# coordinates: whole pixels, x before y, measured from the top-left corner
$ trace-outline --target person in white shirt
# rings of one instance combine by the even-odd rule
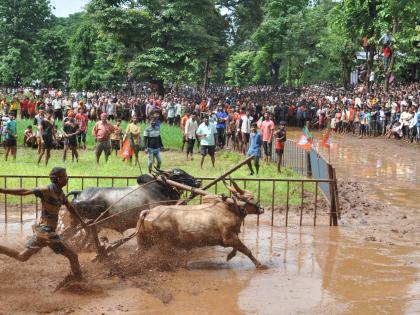
[[[241,134],[241,150],[245,155],[247,150],[250,137],[251,127],[251,123],[253,119],[250,115],[249,110],[246,110],[244,114],[240,117],[239,125],[239,129]]]
[[[188,162],[188,158],[190,154],[191,156],[191,160],[193,160],[193,150],[196,139],[196,133],[198,128],[197,117],[195,112],[192,112],[190,117],[185,124],[184,135],[187,140],[187,148],[186,159]]]
[[[52,102],[53,109],[54,111],[54,115],[53,113],[54,120],[58,120],[62,121],[63,119],[62,105],[62,101],[60,96],[56,96],[54,100]]]
[[[203,167],[203,163],[206,155],[209,154],[211,158],[212,165],[215,166],[215,144],[217,131],[215,125],[209,122],[208,116],[205,116],[203,121],[198,128],[196,133],[197,137],[201,139],[201,143],[200,152],[202,156],[201,163],[201,170]]]

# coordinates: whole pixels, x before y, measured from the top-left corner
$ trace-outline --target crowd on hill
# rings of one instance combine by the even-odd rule
[[[193,90],[169,91],[164,97],[156,95],[151,88],[143,88],[136,94],[121,92],[107,92],[99,91],[66,95],[60,90],[39,90],[23,89],[1,94],[0,101],[2,137],[7,153],[16,154],[16,140],[21,138],[24,145],[38,146],[39,154],[39,164],[45,149],[48,160],[50,150],[57,144],[55,121],[64,121],[60,135],[64,149],[64,160],[69,149],[72,153],[72,158],[77,160],[77,148],[86,148],[86,137],[94,136],[97,143],[106,138],[106,143],[98,147],[99,155],[103,151],[108,155],[113,147],[116,151],[123,145],[122,141],[124,133],[119,126],[122,119],[131,122],[125,134],[129,136],[137,158],[139,148],[144,146],[141,140],[140,132],[135,126],[140,122],[154,122],[159,129],[160,122],[183,127],[184,141],[187,146],[187,160],[191,154],[195,143],[201,139],[197,135],[200,124],[207,120],[210,125],[214,126],[215,142],[210,140],[208,146],[231,147],[245,154],[251,141],[250,137],[254,122],[260,130],[262,137],[261,145],[268,160],[271,155],[270,149],[272,141],[276,141],[278,125],[297,126],[308,125],[313,128],[322,129],[327,127],[338,133],[345,133],[361,137],[390,137],[413,143],[420,143],[420,86],[418,82],[405,85],[393,85],[388,93],[383,92],[380,86],[373,87],[369,94],[363,86],[356,86],[350,91],[328,84],[314,85],[297,89],[286,87],[257,86],[241,89],[233,89],[223,86],[212,87],[205,95]],[[31,119],[35,128],[29,125],[23,135],[13,134],[16,124],[12,122],[19,117],[23,119]],[[114,121],[104,134],[99,126],[102,122]],[[88,124],[90,120],[97,122],[93,131],[88,131]],[[202,155],[213,155],[213,148],[201,150]],[[205,133],[213,132],[206,129]]]

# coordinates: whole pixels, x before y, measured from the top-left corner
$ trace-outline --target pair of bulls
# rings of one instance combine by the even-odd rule
[[[121,215],[112,217],[112,220],[105,221],[102,226],[122,232],[130,228],[136,227],[136,232],[132,236],[136,235],[139,247],[143,248],[164,243],[178,248],[191,249],[197,247],[220,245],[226,247],[233,247],[232,251],[227,255],[227,260],[232,259],[238,251],[249,257],[258,269],[262,265],[238,237],[243,220],[247,214],[260,214],[264,212],[250,192],[242,189],[234,182],[228,188],[232,193],[232,197],[210,195],[203,197],[201,205],[176,205],[175,195],[180,198],[181,191],[164,182],[156,181],[131,193],[124,202],[125,206],[121,204],[115,209],[134,208]],[[188,174],[181,170],[173,170],[163,175],[170,179],[194,187],[201,185]],[[86,200],[98,204],[98,198],[83,198],[86,203],[82,203],[83,191],[72,201],[76,208],[84,218],[95,219],[87,210]],[[156,200],[158,190],[165,190],[162,195],[161,204],[154,207],[147,206],[153,194]],[[102,209],[113,204],[117,198],[108,191],[102,197],[108,196],[108,200],[102,204]],[[153,180],[153,176],[147,179],[143,177],[142,181],[138,183],[143,186],[145,182]],[[115,189],[123,189],[125,193],[136,188],[132,187]],[[98,194],[100,190],[109,188],[90,188]],[[95,217],[101,213],[101,209],[96,208]],[[142,195],[142,200],[136,199],[136,195]],[[131,207],[134,200],[138,207]],[[183,176],[174,176],[174,171],[178,174]],[[167,197],[169,188],[171,196]]]

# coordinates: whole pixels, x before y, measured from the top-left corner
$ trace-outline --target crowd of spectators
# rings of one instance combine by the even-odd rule
[[[49,157],[49,151],[54,145],[51,135],[54,131],[54,121],[64,120],[61,133],[65,148],[71,150],[73,159],[78,159],[73,147],[86,148],[86,136],[92,134],[87,130],[89,120],[98,121],[106,115],[108,121],[119,124],[121,120],[144,122],[155,118],[159,127],[160,122],[181,126],[184,130],[185,142],[188,143],[187,154],[192,154],[195,140],[199,141],[194,133],[205,117],[215,125],[216,145],[221,148],[228,146],[246,154],[253,122],[261,128],[266,156],[270,156],[271,142],[281,121],[288,126],[302,127],[306,124],[312,128],[321,129],[329,127],[336,133],[345,133],[361,137],[384,137],[400,139],[408,143],[420,143],[420,86],[418,82],[404,85],[393,85],[386,94],[379,85],[373,87],[372,92],[367,93],[364,86],[355,86],[351,91],[329,84],[312,85],[298,89],[287,87],[255,86],[239,89],[213,85],[205,95],[193,89],[173,91],[168,91],[164,97],[158,95],[150,88],[144,88],[136,94],[123,92],[106,92],[100,91],[65,94],[60,90],[20,89],[0,94],[0,102],[2,137],[6,146],[15,146],[15,140],[19,137],[24,145],[37,146],[41,156],[44,149]],[[23,135],[12,135],[15,128],[13,123],[7,123],[19,117],[33,120],[35,128],[29,125]],[[123,131],[116,136],[111,133],[109,137],[115,145],[121,146],[121,138]],[[192,114],[197,122],[194,128],[185,124]],[[268,123],[271,133],[264,130]],[[43,142],[44,132],[49,134]],[[105,152],[111,151],[106,145]]]

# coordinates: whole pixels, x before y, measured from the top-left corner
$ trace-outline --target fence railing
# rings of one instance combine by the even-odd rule
[[[266,178],[231,178],[240,186],[254,193],[255,198],[263,205],[266,210],[271,210],[271,222],[273,226],[276,215],[284,214],[284,225],[289,226],[291,212],[294,211],[298,224],[303,226],[304,215],[308,213],[308,208],[312,213],[311,224],[316,225],[319,215],[326,215],[330,217],[330,225],[336,224],[336,208],[319,194],[320,185],[328,185],[332,187],[336,184],[336,179],[288,179]],[[10,215],[19,222],[24,222],[24,216],[29,215],[29,220],[33,219],[33,213],[38,218],[40,206],[38,199],[33,196],[13,196],[0,194],[0,219],[4,218],[4,222],[8,223]],[[137,185],[136,176],[69,176],[69,182],[64,191],[81,190],[88,187],[117,187]],[[46,185],[50,182],[48,176],[38,176],[0,175],[0,186],[6,188],[11,187],[15,188],[22,187],[31,188]],[[218,183],[208,190],[217,194],[224,193],[228,196],[229,192],[223,184]],[[215,178],[201,177],[204,185]]]

